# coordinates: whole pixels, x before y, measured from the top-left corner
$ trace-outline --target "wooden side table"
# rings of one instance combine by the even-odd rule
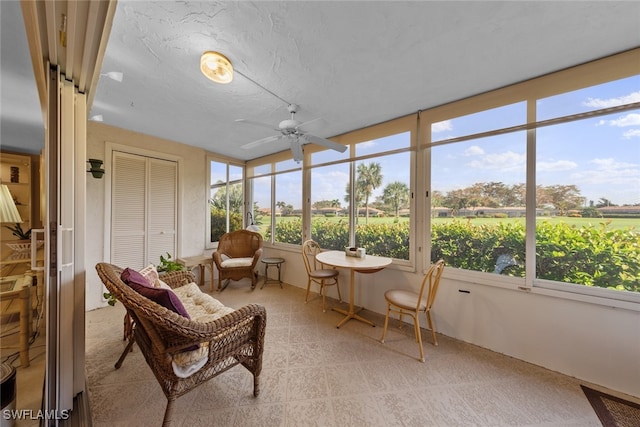
[[[260,260],[265,265],[265,269],[264,273],[265,277],[263,284],[262,283],[261,289],[268,283],[278,283],[282,289],[281,272],[281,264],[286,261],[282,258],[264,258]],[[268,269],[273,266],[277,267],[278,274],[278,280],[268,278]]]
[[[176,259],[176,263],[177,262],[184,266],[190,271],[194,268],[198,266],[200,272],[199,279],[199,286],[204,286],[205,268],[208,267],[210,274],[210,289],[213,293],[214,289],[214,265],[212,256],[200,255],[199,256],[185,257]]]

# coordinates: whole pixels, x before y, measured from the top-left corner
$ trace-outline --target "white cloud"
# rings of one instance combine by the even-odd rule
[[[640,114],[636,113],[632,113],[613,120],[603,121],[601,120],[599,124],[607,124],[610,126],[621,127],[636,126],[640,126]]]
[[[619,170],[632,168],[636,168],[638,165],[631,163],[617,161],[612,158],[596,158],[589,161],[589,163],[593,164],[600,170]]]
[[[328,200],[339,199],[341,203],[344,203],[343,198],[346,185],[349,181],[349,175],[338,170],[333,170],[330,168],[325,172],[316,172],[313,174],[312,193],[312,203],[322,200]]]
[[[435,123],[432,124],[432,133],[435,133],[452,130],[452,125],[450,120],[446,120],[441,122]]]
[[[597,108],[607,108],[627,104],[636,102],[640,102],[640,91],[633,93],[616,98],[603,99],[597,98],[589,98],[583,102],[584,107],[585,106]]]
[[[623,133],[623,138],[628,139],[630,139],[634,137],[640,137],[640,129],[630,129],[632,130],[628,130]]]
[[[475,156],[482,155],[485,153],[483,149],[481,147],[477,146],[472,146],[470,147],[464,151],[464,155],[467,156]]]
[[[572,170],[577,168],[578,164],[572,161],[562,160],[551,162],[538,162],[536,165],[536,170],[539,172],[552,172]]]
[[[579,182],[582,185],[596,185],[600,187],[617,187],[640,188],[640,165],[626,162],[621,162],[611,158],[596,158],[588,162],[594,167],[571,174],[570,178],[575,182]]]
[[[467,164],[470,167],[478,169],[493,170],[517,170],[525,168],[526,157],[525,154],[520,154],[509,151],[504,153],[494,154],[489,154],[484,156],[479,160],[475,160]]]

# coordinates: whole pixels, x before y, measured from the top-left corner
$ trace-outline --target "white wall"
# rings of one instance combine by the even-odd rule
[[[535,364],[579,379],[597,384],[640,398],[640,312],[590,303],[491,286],[464,282],[448,278],[445,270],[433,312],[436,329],[439,333]],[[418,288],[423,276],[388,268],[375,274],[356,274],[355,299],[357,305],[382,314],[386,311],[383,293],[390,287]],[[306,273],[299,253],[267,248],[264,255],[283,257],[286,261],[282,269],[284,282],[306,289]],[[343,299],[348,300],[349,276],[347,271],[341,271],[340,279]],[[337,299],[337,292],[330,286],[328,295]],[[458,290],[470,291],[465,294]]]
[[[179,197],[180,213],[178,252],[173,257],[200,255],[204,250],[205,243],[206,193],[206,152],[202,149],[90,121],[87,130],[87,158],[106,159],[105,145],[107,142],[129,146],[158,153],[161,158],[163,154],[181,158]],[[86,301],[86,309],[91,310],[105,305],[102,296],[102,284],[94,268],[97,262],[109,261],[109,253],[104,250],[105,208],[105,184],[110,177],[108,169],[102,179],[95,179],[88,175],[87,180],[87,231],[88,241],[86,245],[87,284]]]
[[[635,396],[640,397],[640,312],[538,294],[454,280],[445,271],[434,310],[436,329],[440,333],[559,372]],[[204,150],[91,122],[88,128],[88,157],[105,159],[105,141],[128,145],[182,157],[184,161],[181,190],[181,232],[178,257],[203,253],[206,206],[206,159]],[[103,246],[105,177],[101,180],[87,178],[87,228],[88,232],[87,253],[87,310],[105,305],[101,297],[102,285],[92,266],[101,261],[108,261]],[[422,277],[417,274],[389,268],[374,274],[356,274],[355,299],[357,304],[382,315],[386,309],[383,294],[390,287],[418,287]],[[306,288],[306,273],[299,252],[265,247],[265,256],[279,256],[286,260],[282,270],[283,280],[291,285]],[[340,277],[343,299],[348,300],[349,276],[347,271],[342,271]],[[337,298],[337,291],[330,286],[328,295]],[[460,293],[460,288],[471,293]]]

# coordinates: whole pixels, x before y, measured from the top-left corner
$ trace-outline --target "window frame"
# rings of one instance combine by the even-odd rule
[[[230,224],[229,217],[228,200],[229,186],[235,184],[240,183],[242,187],[243,197],[243,227],[246,227],[246,170],[244,162],[224,158],[212,155],[205,156],[206,172],[206,191],[205,204],[206,208],[205,217],[205,249],[216,249],[218,245],[218,241],[212,242],[210,237],[211,235],[211,217],[210,204],[211,191],[213,187],[211,183],[211,162],[226,164],[226,182],[216,187],[226,186],[227,190],[227,202],[226,229],[228,233]],[[242,174],[242,178],[238,180],[230,180],[230,167],[236,167],[241,168]]]
[[[430,264],[431,250],[431,232],[430,205],[432,147],[441,144],[449,144],[485,136],[526,130],[526,241],[525,278],[450,268],[445,270],[444,277],[475,285],[486,285],[512,290],[640,311],[640,296],[632,293],[565,283],[558,283],[536,278],[535,272],[536,194],[536,129],[543,127],[578,119],[580,115],[574,115],[536,121],[536,102],[541,99],[640,74],[636,65],[640,60],[640,48],[628,51],[481,94],[424,110],[383,123],[329,138],[339,143],[349,146],[349,158],[311,164],[311,154],[325,148],[307,144],[302,164],[303,224],[303,241],[310,236],[311,228],[310,171],[316,167],[346,162],[350,163],[350,179],[353,186],[356,161],[395,152],[380,153],[360,157],[356,156],[356,145],[361,142],[409,130],[411,135],[410,189],[411,193],[410,260],[405,263],[395,259],[390,268],[417,272],[426,270]],[[512,104],[526,101],[526,122],[521,125],[487,131],[431,143],[431,124]],[[290,159],[292,154],[288,150],[248,162],[245,174],[245,196],[250,204],[251,168]],[[634,104],[623,108],[603,109],[580,114],[594,116],[609,114],[615,109],[635,109],[639,106]],[[299,251],[299,246],[264,242],[268,245],[291,251]],[[354,241],[353,211],[350,215],[350,242]],[[272,205],[271,228],[275,226],[275,210]],[[268,175],[276,179],[275,166]],[[272,200],[276,196],[272,185]],[[355,209],[354,203],[350,203],[351,209]]]
[[[432,147],[523,129],[527,129],[526,168],[526,184],[527,194],[526,207],[525,278],[519,278],[452,268],[447,269],[444,276],[468,282],[566,298],[595,303],[640,310],[640,294],[541,279],[536,278],[535,258],[536,208],[536,128],[562,123],[639,108],[640,103],[633,103],[620,107],[612,107],[540,121],[536,121],[536,102],[541,99],[633,76],[640,75],[637,64],[640,59],[640,48],[623,53],[489,92],[428,110],[419,112],[419,125],[420,133],[419,150],[423,151],[421,158],[424,166],[422,179],[426,189],[431,189],[430,163]],[[432,124],[522,101],[527,101],[527,122],[522,125],[432,142],[431,128]],[[431,222],[429,213],[431,200],[427,191],[421,216],[425,218],[425,231],[423,241],[425,265],[429,263],[431,258]]]

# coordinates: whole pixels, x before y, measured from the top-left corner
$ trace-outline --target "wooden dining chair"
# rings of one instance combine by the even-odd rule
[[[320,285],[320,293],[323,299],[323,312],[326,312],[326,295],[325,286],[336,285],[338,291],[339,301],[342,302],[338,281],[339,271],[335,269],[325,269],[323,264],[316,260],[316,255],[322,250],[316,241],[308,240],[304,242],[302,249],[302,255],[307,273],[308,279],[305,303],[308,302],[311,284],[312,282]]]
[[[431,315],[431,309],[435,300],[441,276],[445,265],[444,260],[441,259],[432,265],[424,276],[419,292],[403,289],[391,289],[385,292],[384,296],[387,303],[387,308],[384,326],[381,341],[383,344],[386,334],[390,313],[392,312],[399,315],[399,320],[402,321],[402,316],[406,314],[413,317],[415,338],[419,345],[420,355],[420,361],[425,362],[419,320],[419,313],[424,312],[428,321],[428,325],[432,333],[434,346],[438,346],[435,328]]]

